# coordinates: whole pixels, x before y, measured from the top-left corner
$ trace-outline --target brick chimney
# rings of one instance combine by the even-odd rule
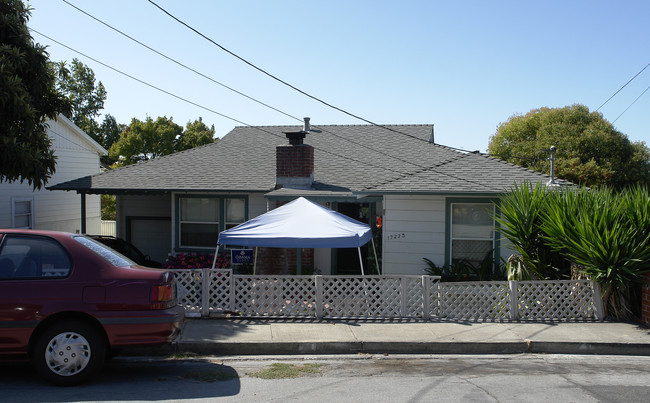
[[[302,131],[292,132],[284,132],[289,141],[289,145],[277,146],[276,151],[276,188],[289,187],[295,187],[308,188],[312,186],[314,175],[314,150],[312,146],[303,143],[303,140],[310,129],[309,122],[309,118],[305,118],[305,126]]]

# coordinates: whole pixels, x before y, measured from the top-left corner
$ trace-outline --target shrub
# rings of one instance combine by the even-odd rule
[[[544,238],[551,248],[582,267],[582,271],[589,277],[600,282],[603,289],[603,298],[609,313],[620,318],[629,318],[631,314],[629,287],[633,284],[643,281],[643,275],[650,270],[648,263],[650,259],[650,239],[648,215],[648,204],[650,200],[647,190],[637,187],[618,194],[609,189],[569,191],[554,195],[550,202],[541,227],[544,233]]]
[[[510,275],[521,279],[561,279],[570,277],[570,264],[561,255],[552,252],[550,247],[543,237],[541,226],[548,204],[549,193],[546,185],[538,184],[534,187],[529,183],[525,183],[520,186],[515,185],[512,191],[502,196],[497,205],[497,213],[495,219],[500,225],[499,230],[503,237],[507,239],[518,253],[517,263],[507,266],[512,270],[517,269],[517,275],[511,272]]]
[[[526,184],[501,197],[497,220],[501,225],[501,231],[521,256],[509,260],[509,278],[528,278],[553,279],[569,277],[571,263],[583,274],[601,284],[608,314],[621,318],[631,318],[630,287],[643,281],[644,274],[650,271],[650,209],[650,196],[647,188],[639,186],[618,192],[607,188],[595,189],[565,189],[552,191],[541,185],[534,187]]]
[[[427,265],[425,269],[428,275],[441,276],[441,281],[446,282],[475,281],[494,281],[505,280],[506,276],[504,266],[495,261],[493,257],[493,251],[490,251],[477,267],[468,262],[463,260],[456,260],[451,265],[437,266],[431,259],[422,258]]]

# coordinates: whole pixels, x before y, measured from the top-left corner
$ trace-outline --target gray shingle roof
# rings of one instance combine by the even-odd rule
[[[428,142],[433,129],[433,125],[391,125],[387,128],[368,125],[324,125],[311,128],[315,131],[306,134],[305,143],[315,148],[314,189],[325,192],[340,192],[361,191],[365,193],[416,192],[453,193],[504,192],[515,182],[526,180],[533,182],[548,181],[547,176],[485,156],[465,153]],[[52,186],[50,189],[84,191],[92,193],[195,191],[237,191],[270,192],[275,186],[275,146],[289,144],[283,132],[302,130],[301,126],[263,126],[259,127],[237,127],[215,143],[99,174]]]

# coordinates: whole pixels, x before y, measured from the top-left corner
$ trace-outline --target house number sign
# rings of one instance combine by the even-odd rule
[[[406,234],[404,233],[394,233],[396,234],[391,234],[387,236],[387,240],[393,240],[406,238]]]

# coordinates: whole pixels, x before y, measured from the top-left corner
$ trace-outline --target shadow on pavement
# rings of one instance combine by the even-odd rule
[[[241,385],[238,372],[230,366],[209,362],[186,360],[166,360],[154,359],[147,361],[124,358],[117,358],[106,363],[102,371],[85,384],[71,387],[61,387],[53,386],[44,381],[29,362],[0,362],[0,386],[2,401],[21,402],[44,402],[111,401],[121,401],[134,400],[138,401],[187,400],[233,396],[239,394]]]

